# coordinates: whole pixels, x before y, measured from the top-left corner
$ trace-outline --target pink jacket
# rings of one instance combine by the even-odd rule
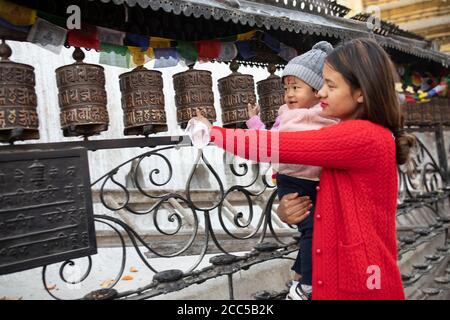
[[[286,131],[300,131],[317,130],[332,125],[336,124],[340,121],[335,118],[329,118],[321,115],[322,107],[318,104],[310,108],[291,109],[285,104],[279,108],[277,117],[273,125],[271,130]],[[279,173],[303,179],[318,181],[321,173],[321,167],[295,164],[273,164],[273,169]],[[266,129],[264,124],[261,120],[259,116],[253,116],[246,122],[248,129],[262,130]]]

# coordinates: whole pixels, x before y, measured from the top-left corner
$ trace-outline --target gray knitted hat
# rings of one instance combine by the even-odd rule
[[[332,45],[325,41],[320,41],[313,46],[311,50],[290,60],[284,69],[281,77],[290,76],[294,76],[300,79],[315,89],[318,90],[323,86],[323,79],[322,72],[325,60],[327,56],[333,49]]]

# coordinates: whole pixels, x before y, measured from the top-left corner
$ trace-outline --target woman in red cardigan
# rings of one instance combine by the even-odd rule
[[[313,238],[313,299],[404,299],[404,292],[397,262],[396,215],[398,182],[397,177],[397,165],[408,162],[410,148],[415,144],[414,137],[403,132],[403,120],[395,89],[395,69],[386,52],[374,40],[356,39],[339,46],[328,56],[323,70],[324,85],[319,92],[324,116],[336,117],[342,120],[339,124],[318,130],[298,132],[278,132],[211,127],[208,121],[198,113],[197,118],[210,126],[212,141],[220,147],[236,155],[257,161],[304,164],[323,167],[315,212]],[[286,209],[284,221],[297,222],[305,216],[291,214]],[[288,200],[281,199],[284,210]],[[299,202],[297,210],[303,205]]]

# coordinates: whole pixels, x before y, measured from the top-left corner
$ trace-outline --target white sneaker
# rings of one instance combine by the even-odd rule
[[[298,285],[299,281],[300,280],[296,280],[290,279],[292,280],[287,281],[285,285],[287,286],[285,287],[291,288],[291,286],[296,285]]]
[[[292,284],[286,297],[286,300],[311,300],[312,298],[312,286],[305,285],[301,285],[298,281],[293,281],[293,284]]]

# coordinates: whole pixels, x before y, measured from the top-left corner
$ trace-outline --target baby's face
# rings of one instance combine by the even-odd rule
[[[319,99],[317,95],[310,86],[297,77],[291,76],[286,76],[284,79],[284,98],[285,102],[290,109],[307,108],[311,107],[318,103]]]

